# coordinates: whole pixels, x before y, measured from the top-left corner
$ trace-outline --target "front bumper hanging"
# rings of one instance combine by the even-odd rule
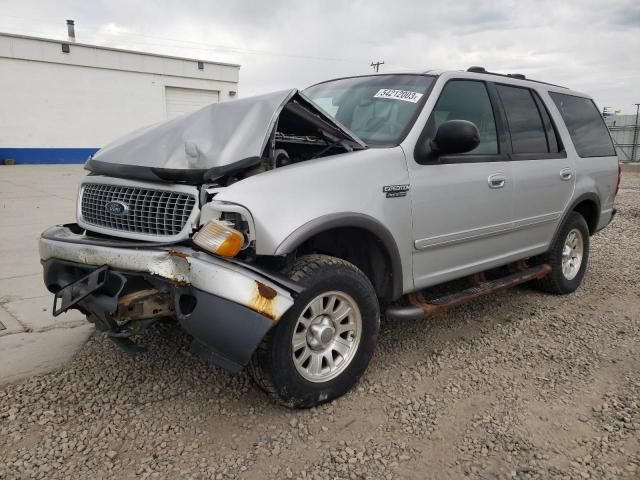
[[[83,312],[99,329],[123,336],[121,325],[129,312],[142,312],[155,311],[165,314],[172,310],[182,327],[194,338],[192,348],[202,356],[216,365],[234,372],[246,365],[265,334],[293,304],[293,295],[301,291],[300,287],[288,280],[237,262],[224,260],[185,246],[148,244],[112,239],[87,237],[77,225],[55,226],[43,232],[39,245],[40,255],[44,268],[44,280],[48,289],[55,293],[76,282],[76,286],[58,295],[67,299],[67,308],[76,308]],[[91,273],[102,267],[100,281],[91,280]],[[164,298],[169,307],[161,307]],[[142,302],[153,302],[158,304],[149,303],[147,308]]]

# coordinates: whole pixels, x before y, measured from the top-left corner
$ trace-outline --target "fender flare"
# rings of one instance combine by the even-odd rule
[[[562,216],[560,221],[557,226],[553,238],[553,242],[555,240],[560,229],[561,229],[570,213],[573,212],[576,206],[586,200],[592,201],[595,203],[597,210],[596,229],[601,215],[601,204],[598,195],[592,192],[588,192],[581,195],[571,203],[569,207],[565,211]]]
[[[287,236],[278,246],[275,251],[275,255],[285,255],[293,251],[305,241],[322,232],[341,227],[352,227],[361,228],[370,232],[380,241],[391,262],[392,274],[392,299],[396,299],[402,296],[403,286],[403,272],[400,253],[393,235],[383,224],[373,217],[363,214],[352,212],[344,212],[325,215],[312,220],[299,227]]]

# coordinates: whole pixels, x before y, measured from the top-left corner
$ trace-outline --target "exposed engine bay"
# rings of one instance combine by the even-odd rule
[[[204,203],[213,199],[218,191],[243,179],[292,164],[352,151],[364,147],[350,140],[345,140],[341,131],[321,116],[314,113],[304,106],[304,100],[300,97],[291,100],[282,110],[276,121],[268,143],[260,159],[250,166],[240,168],[236,171],[215,180],[205,188],[206,197]],[[250,238],[249,225],[241,213],[225,211],[221,213],[219,219],[232,226],[243,234],[246,238]]]
[[[308,101],[300,96],[296,96],[287,104],[283,108],[277,119],[269,141],[259,163],[246,168],[220,179],[216,182],[220,185],[229,185],[239,180],[264,172],[292,164],[314,159],[352,151],[363,147],[349,139],[345,139],[343,134],[335,125],[316,113],[311,109]]]

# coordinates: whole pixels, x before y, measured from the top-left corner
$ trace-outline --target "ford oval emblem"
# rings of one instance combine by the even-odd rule
[[[120,216],[125,214],[128,210],[128,206],[124,202],[118,201],[110,201],[105,204],[105,208],[106,212],[111,214]]]

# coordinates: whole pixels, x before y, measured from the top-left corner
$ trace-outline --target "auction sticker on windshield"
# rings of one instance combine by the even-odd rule
[[[423,94],[416,92],[404,90],[388,89],[380,89],[374,96],[374,98],[384,98],[405,101],[413,103],[417,103],[423,95]]]

